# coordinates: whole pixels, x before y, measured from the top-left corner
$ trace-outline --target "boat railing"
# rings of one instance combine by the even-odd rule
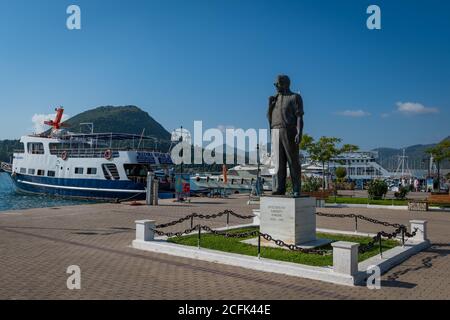
[[[128,179],[133,182],[136,183],[142,184],[146,184],[147,182],[147,177],[137,176],[128,176]]]
[[[79,158],[99,158],[110,157],[115,158],[119,157],[119,152],[127,151],[138,152],[156,152],[152,149],[144,149],[122,148],[78,148],[73,149],[51,149],[50,152],[51,155],[55,155],[62,158],[64,157]]]

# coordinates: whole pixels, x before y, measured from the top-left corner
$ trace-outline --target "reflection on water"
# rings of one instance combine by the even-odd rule
[[[17,193],[15,192],[13,183],[8,175],[4,173],[0,173],[0,211],[15,210],[22,209],[37,208],[52,207],[83,204],[94,203],[93,201],[75,200],[70,200],[52,197],[33,195],[28,195]]]

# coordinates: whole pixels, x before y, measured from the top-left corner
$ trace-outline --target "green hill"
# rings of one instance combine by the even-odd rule
[[[116,133],[142,134],[143,130],[145,129],[144,135],[155,137],[161,140],[170,140],[170,133],[160,124],[146,112],[135,106],[103,106],[83,112],[71,118],[65,122],[69,127],[69,131],[74,132],[86,132],[90,129],[86,126],[80,126],[81,123],[94,123],[94,132],[99,133],[111,132]]]

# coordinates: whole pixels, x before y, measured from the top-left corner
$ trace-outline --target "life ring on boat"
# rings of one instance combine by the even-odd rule
[[[112,158],[112,151],[109,149],[105,151],[104,154],[104,158],[107,160],[111,160]]]
[[[68,155],[67,151],[63,151],[61,155],[62,160],[66,161],[68,159]]]

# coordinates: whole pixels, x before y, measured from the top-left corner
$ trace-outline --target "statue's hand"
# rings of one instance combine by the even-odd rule
[[[269,99],[269,105],[273,105],[276,101],[276,96],[270,96]]]

